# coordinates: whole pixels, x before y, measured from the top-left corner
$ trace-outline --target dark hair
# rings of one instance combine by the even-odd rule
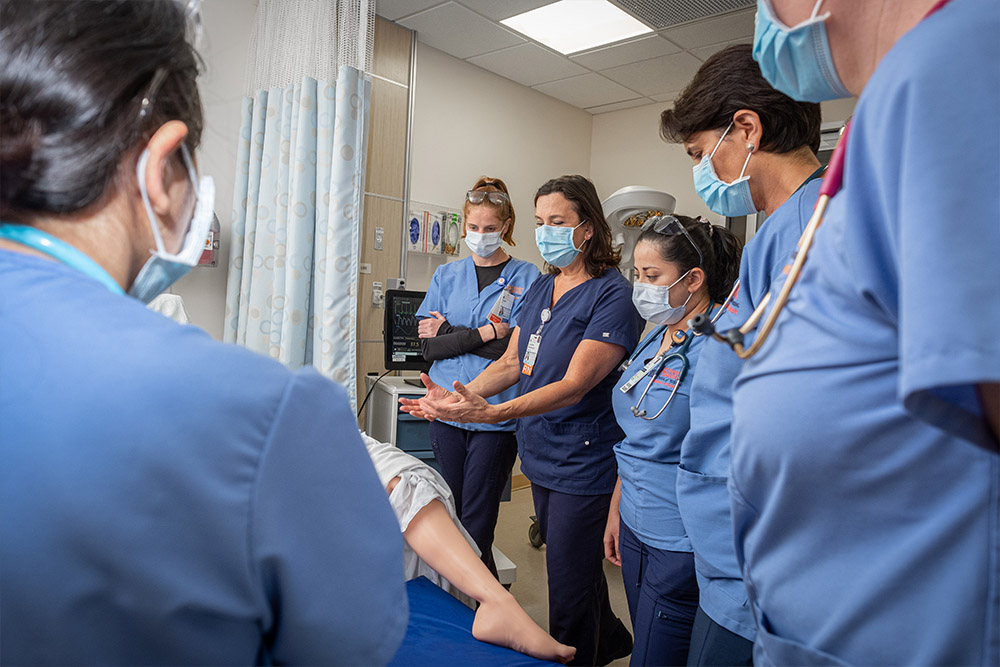
[[[738,276],[743,243],[737,236],[724,227],[713,225],[707,220],[674,214],[701,252],[701,257],[683,234],[666,234],[657,232],[650,228],[643,230],[636,243],[648,242],[656,247],[663,261],[677,265],[681,273],[700,266],[705,273],[709,296],[714,302],[721,302],[725,300]]]
[[[69,213],[98,202],[113,180],[126,153],[168,120],[182,120],[190,129],[186,141],[192,151],[199,144],[204,116],[196,83],[200,60],[187,38],[187,19],[177,0],[84,0],[31,2],[0,0],[0,217],[19,212]],[[143,97],[151,100],[146,113],[141,115]]]
[[[796,101],[772,88],[762,76],[758,64],[753,60],[751,44],[736,44],[728,47],[712,55],[702,66],[671,108],[661,112],[660,137],[671,143],[683,143],[696,133],[707,130],[725,130],[739,109],[755,111],[761,120],[762,132],[759,149],[767,152],[787,153],[808,145],[814,154],[818,151],[820,142],[821,111],[818,104]]]
[[[499,219],[502,223],[509,219],[510,224],[502,238],[502,240],[512,246],[516,245],[513,235],[513,231],[515,219],[515,214],[506,184],[499,178],[484,176],[478,179],[472,189],[487,192],[501,192],[507,196],[507,200],[502,204],[494,204],[487,198],[480,204],[473,205],[466,199],[463,208],[463,214],[467,219],[470,207],[487,207],[495,210]]]
[[[539,197],[557,192],[562,194],[571,204],[581,220],[592,223],[593,236],[585,243],[581,252],[583,257],[586,270],[591,277],[601,277],[608,268],[617,268],[620,261],[620,252],[613,248],[611,230],[604,216],[602,204],[593,183],[586,177],[579,175],[565,175],[548,181],[539,188],[534,197],[535,205]],[[548,266],[548,273],[557,274],[561,271],[556,267]]]

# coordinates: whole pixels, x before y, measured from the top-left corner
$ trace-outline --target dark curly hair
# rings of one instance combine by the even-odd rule
[[[755,111],[761,120],[762,132],[759,149],[767,152],[787,153],[808,145],[814,154],[820,149],[821,113],[819,104],[796,101],[772,88],[762,76],[758,65],[753,59],[751,45],[739,44],[723,49],[711,56],[702,66],[671,108],[661,112],[660,137],[670,143],[682,143],[698,132],[709,130],[725,130],[739,109]]]

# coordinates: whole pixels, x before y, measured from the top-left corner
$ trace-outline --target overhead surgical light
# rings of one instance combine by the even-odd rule
[[[654,30],[606,0],[561,0],[503,20],[501,23],[563,54],[570,54],[652,32]]]

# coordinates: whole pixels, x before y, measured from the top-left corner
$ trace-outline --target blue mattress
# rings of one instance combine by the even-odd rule
[[[560,664],[536,659],[515,651],[476,640],[471,633],[475,613],[466,606],[425,578],[421,577],[407,582],[410,611],[408,627],[404,640],[396,655],[389,664],[395,666],[446,666],[497,665],[534,667]]]

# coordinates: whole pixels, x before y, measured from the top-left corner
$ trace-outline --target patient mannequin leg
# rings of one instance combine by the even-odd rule
[[[575,648],[561,644],[534,623],[509,592],[500,585],[458,530],[444,505],[436,500],[425,505],[410,522],[404,534],[409,545],[425,562],[459,589],[480,603],[473,625],[473,636],[479,640],[510,648],[537,658],[565,662],[569,661],[575,654]],[[388,487],[391,492],[397,480],[393,480]]]

